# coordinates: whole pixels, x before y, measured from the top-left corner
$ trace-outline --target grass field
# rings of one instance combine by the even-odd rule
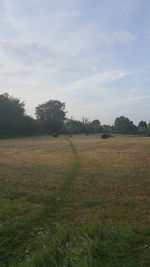
[[[0,140],[0,242],[0,266],[30,266],[40,267],[44,266],[91,267],[127,267],[149,267],[150,258],[150,139],[142,137],[116,137],[104,140],[97,136],[75,136],[71,138],[62,137],[56,138],[44,137],[4,140]]]

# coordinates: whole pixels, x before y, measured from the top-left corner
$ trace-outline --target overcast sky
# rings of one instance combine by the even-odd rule
[[[80,119],[84,116],[91,120],[98,119],[103,123],[112,123],[117,116],[125,115],[136,123],[143,119],[150,122],[150,0],[54,0],[0,0],[0,93],[7,92],[25,101],[27,114],[34,115],[34,110],[36,106],[50,99],[57,99],[66,103],[66,110],[68,110],[68,117],[72,116],[76,119]]]

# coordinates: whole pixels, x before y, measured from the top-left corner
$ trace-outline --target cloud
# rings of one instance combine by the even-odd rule
[[[3,69],[4,68],[4,64],[0,64],[0,69]]]
[[[24,1],[16,0],[0,0],[0,10],[1,14],[0,19],[1,28],[0,35],[0,72],[1,88],[11,88],[10,93],[26,100],[27,104],[27,108],[30,113],[31,105],[35,106],[41,102],[51,98],[61,99],[67,103],[72,111],[79,116],[82,112],[86,115],[93,113],[96,118],[101,110],[105,117],[111,117],[111,114],[105,115],[108,108],[112,107],[109,113],[113,114],[113,110],[117,109],[122,111],[122,106],[126,107],[134,105],[134,101],[140,104],[148,101],[150,92],[149,85],[150,71],[144,67],[149,65],[149,30],[150,26],[148,21],[150,4],[148,1],[136,0],[128,0],[124,1],[118,0],[94,1],[80,0],[67,0],[63,1],[57,0],[28,0]]]
[[[130,32],[126,31],[114,31],[112,35],[113,35],[114,40],[121,42],[123,42],[128,43],[136,40],[137,36],[134,34]]]
[[[5,53],[22,63],[25,64],[36,64],[40,62],[56,59],[57,55],[54,50],[46,45],[43,44],[38,42],[24,41],[14,41],[12,42],[8,41],[4,41],[0,43],[0,47],[3,51]]]
[[[58,1],[53,1],[43,0],[42,4],[40,0],[28,0],[24,1],[16,0],[10,1],[12,0],[4,0],[5,18],[7,22],[12,28],[12,30],[18,34],[18,37],[22,36],[22,38],[27,38],[27,37],[32,39],[34,35],[35,40],[38,40],[43,37],[45,38],[54,37],[57,33],[64,29],[67,24],[74,19],[75,19],[81,15],[81,11],[75,7],[71,7],[71,2],[73,1],[66,0],[66,4],[62,4],[62,2]]]
[[[122,102],[127,102],[128,103],[128,102],[136,101],[136,100],[143,100],[143,99],[147,99],[150,98],[150,95],[139,95],[139,96],[132,96],[132,97],[129,97],[122,100],[121,100]],[[120,101],[120,100],[119,100]]]
[[[90,88],[91,90],[99,85],[103,83],[107,83],[112,81],[117,80],[127,75],[127,72],[122,70],[117,70],[115,71],[111,71],[102,73],[98,73],[90,76],[83,79],[78,80],[62,88],[60,88],[60,90],[67,91],[78,90]]]

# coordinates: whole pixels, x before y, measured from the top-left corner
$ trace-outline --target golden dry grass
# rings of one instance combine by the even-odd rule
[[[97,217],[102,223],[117,224],[128,224],[137,227],[150,227],[150,146],[150,138],[132,137],[117,137],[105,140],[101,139],[98,137],[81,137],[79,138],[74,138],[74,143],[80,156],[82,171],[81,175],[77,179],[76,184],[72,192],[72,198],[76,211],[74,214],[74,221],[85,222]]]
[[[0,140],[0,166],[1,170],[0,175],[0,185],[1,191],[13,192],[38,196],[40,198],[54,193],[60,188],[65,176],[69,166],[72,164],[73,158],[67,142],[65,138],[57,139],[58,140],[48,137],[42,138],[29,138],[9,140]]]
[[[129,225],[141,229],[148,229],[150,224],[150,139],[137,137],[117,137],[106,140],[102,140],[99,136],[75,136],[69,139],[65,137],[54,138],[48,137],[29,138],[6,140],[0,140],[0,250],[0,265],[5,266],[14,266],[25,257],[37,236],[44,229],[48,227],[52,228],[56,224],[69,225],[84,224],[93,220],[97,220],[104,224],[113,225]]]
[[[62,212],[65,214],[67,222],[83,223],[96,218],[102,222],[110,224],[129,224],[137,227],[141,227],[145,228],[149,226],[150,218],[150,156],[150,139],[138,137],[115,137],[110,139],[104,140],[97,136],[74,136],[72,141],[77,151],[81,166],[81,170],[69,191],[68,198]],[[68,173],[71,168],[74,161],[74,156],[69,146],[68,140],[64,137],[57,138],[43,137],[37,138],[29,138],[9,140],[0,140],[0,190],[2,195],[3,213],[6,206],[9,211],[10,216],[20,216],[23,218],[25,213],[29,210],[29,216],[33,216],[35,220],[44,208],[43,200],[45,201],[53,196],[57,196],[62,187]]]

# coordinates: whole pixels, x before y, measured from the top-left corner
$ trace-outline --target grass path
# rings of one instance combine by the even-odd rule
[[[68,172],[60,189],[56,196],[51,199],[50,200],[45,207],[44,214],[47,214],[47,217],[50,218],[50,222],[53,223],[61,222],[61,220],[65,219],[65,216],[68,220],[68,215],[67,215],[65,210],[66,206],[68,209],[68,205],[70,197],[70,192],[73,185],[80,172],[81,168],[80,160],[78,152],[75,146],[72,141],[73,140],[67,139],[69,144],[70,149],[72,152],[74,157],[74,161],[73,164]]]
[[[149,247],[149,234],[146,232],[140,232],[132,230],[129,228],[108,227],[95,222],[89,225],[78,227],[68,225],[68,216],[66,225],[61,224],[63,221],[63,217],[66,213],[71,198],[70,193],[76,179],[80,173],[81,167],[79,155],[72,141],[68,138],[69,145],[74,157],[74,162],[64,181],[54,202],[50,203],[50,207],[53,207],[54,215],[52,223],[36,240],[36,250],[33,249],[31,254],[25,258],[25,260],[18,265],[14,265],[11,267],[38,267],[42,266],[49,267],[94,267],[148,267],[150,258]],[[56,224],[54,228],[52,227],[53,223]]]
[[[66,141],[66,145],[69,145],[70,150],[73,155],[73,161],[72,166],[68,165],[68,169],[66,174],[62,185],[59,190],[54,196],[49,198],[49,199],[37,202],[37,203],[42,205],[38,215],[32,222],[32,217],[26,221],[22,221],[22,217],[17,217],[17,213],[18,212],[14,213],[15,203],[20,203],[17,205],[25,205],[22,207],[26,208],[26,199],[18,198],[13,203],[11,210],[5,211],[4,215],[0,215],[6,218],[6,222],[3,222],[3,227],[0,227],[0,255],[0,266],[10,266],[9,264],[24,258],[26,248],[31,247],[37,234],[42,228],[44,232],[44,230],[47,226],[53,229],[53,225],[66,223],[71,217],[72,213],[68,211],[68,206],[72,211],[72,204],[70,200],[71,190],[74,183],[80,172],[81,167],[78,153],[72,141],[67,138]],[[7,218],[12,212],[13,223],[11,224]],[[32,200],[28,200],[28,205],[33,204]]]
[[[77,152],[76,148],[73,143],[70,139],[68,139],[69,145],[72,152],[74,156],[74,161],[73,165],[68,174],[60,190],[60,195],[65,196],[63,197],[67,196],[67,192],[68,193],[70,189],[73,184],[73,183],[79,174],[80,172],[81,166],[78,152]]]
[[[86,165],[83,159],[87,152],[85,149],[80,149],[80,145],[77,141],[76,143],[80,150],[80,154],[71,138],[64,138],[63,149],[61,145],[61,139],[58,144],[54,144],[53,148],[58,145],[56,154],[54,153],[52,158],[54,163],[61,163],[62,155],[66,156],[67,151],[67,159],[65,167],[58,178],[63,183],[59,188],[57,192],[55,190],[53,196],[47,193],[48,198],[38,199],[36,203],[34,199],[28,199],[17,196],[12,205],[12,209],[7,211],[7,204],[2,217],[7,219],[0,228],[0,267],[39,267],[43,266],[48,267],[96,267],[149,267],[150,257],[150,234],[149,230],[143,231],[133,230],[127,227],[112,227],[96,222],[81,226],[72,223],[76,215],[76,200],[80,205],[80,199],[75,200],[79,193],[76,189],[79,178],[86,179],[87,177],[85,171],[81,177],[80,173],[82,168],[80,158],[82,161],[84,172]],[[31,208],[30,214],[36,206],[41,208],[33,220],[27,212],[31,204]],[[50,169],[47,168],[44,173],[42,169],[43,176],[47,172],[47,178],[51,177],[56,178],[56,172],[50,173]],[[87,184],[85,197],[89,197],[90,188],[95,184]],[[16,209],[17,205],[23,209],[23,217],[19,215]],[[93,172],[91,176],[98,180],[100,172]],[[50,151],[48,149],[47,156],[47,164],[50,164]],[[13,219],[11,224],[10,217],[11,213]],[[70,152],[68,150],[65,146],[69,146]],[[23,220],[27,214],[27,220]],[[93,202],[94,193],[91,197]],[[90,153],[89,158],[93,160]],[[94,163],[92,168],[96,169]],[[89,150],[89,139],[88,141],[88,150]],[[64,154],[61,152],[64,148]],[[81,198],[84,199],[84,194]]]

